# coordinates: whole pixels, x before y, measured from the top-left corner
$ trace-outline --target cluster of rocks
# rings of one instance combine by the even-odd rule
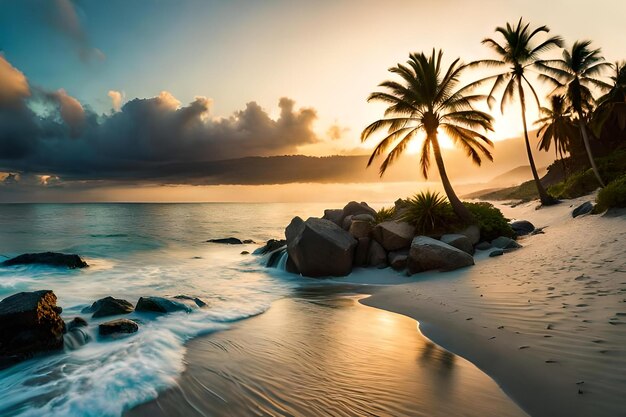
[[[384,268],[389,266],[396,270],[405,270],[409,275],[428,270],[450,271],[475,264],[473,254],[476,249],[484,250],[493,249],[493,256],[501,255],[505,252],[521,247],[516,241],[507,237],[500,237],[490,242],[480,242],[480,229],[473,225],[458,233],[439,236],[427,236],[417,235],[413,226],[397,217],[393,220],[376,223],[376,211],[366,203],[352,201],[342,209],[327,209],[322,218],[310,217],[306,221],[296,216],[285,230],[285,240],[271,240],[264,246],[256,250],[255,254],[270,254],[266,266],[275,266],[287,254],[286,270],[310,277],[345,276],[349,274],[354,267],[369,267]],[[532,233],[535,229],[531,222],[521,221],[510,224],[519,236]]]
[[[61,317],[62,309],[56,305],[57,297],[50,289],[31,292],[21,292],[8,297],[0,301],[0,369],[7,367],[40,353],[60,350],[64,348],[75,349],[89,342],[91,338],[87,332],[88,324],[84,318],[76,317],[66,323]],[[193,308],[205,307],[206,303],[199,298],[182,295],[178,295],[172,299],[161,297],[140,297],[135,306],[126,300],[108,297],[97,300],[90,306],[84,308],[81,313],[90,314],[93,319],[129,314],[135,312],[158,314],[165,314],[180,311],[191,312]],[[125,318],[118,318],[98,324],[98,334],[104,337],[117,336],[137,332],[139,328],[138,321]]]

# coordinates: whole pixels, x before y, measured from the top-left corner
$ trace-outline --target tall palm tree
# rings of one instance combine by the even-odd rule
[[[458,58],[444,71],[442,67],[442,51],[437,52],[433,49],[432,54],[428,57],[423,53],[411,53],[406,64],[398,64],[388,70],[401,78],[401,82],[385,81],[380,84],[387,91],[371,93],[367,101],[378,101],[388,104],[383,118],[372,123],[363,130],[360,140],[365,141],[374,133],[381,130],[386,131],[386,135],[375,148],[368,162],[369,167],[375,158],[384,153],[395,144],[381,165],[379,171],[381,176],[406,148],[408,144],[420,133],[425,133],[425,138],[421,147],[420,166],[422,174],[427,179],[432,153],[446,194],[456,215],[467,223],[474,223],[473,216],[456,195],[448,177],[442,156],[438,135],[441,131],[448,135],[456,145],[462,148],[475,164],[480,165],[483,157],[493,161],[491,153],[485,145],[493,146],[492,142],[478,130],[485,132],[493,131],[492,116],[473,108],[474,103],[484,100],[486,96],[470,94],[476,83],[458,88],[459,77],[471,64],[462,64]]]
[[[494,79],[494,84],[488,96],[488,104],[492,106],[495,92],[504,86],[501,102],[501,112],[504,113],[505,106],[517,95],[520,102],[527,156],[542,205],[550,205],[556,203],[555,199],[548,195],[540,181],[532,153],[528,133],[526,117],[526,103],[524,86],[528,87],[537,101],[537,106],[541,108],[537,93],[529,81],[525,69],[535,66],[541,54],[552,48],[562,46],[562,39],[557,36],[550,37],[539,43],[535,42],[535,37],[543,33],[549,33],[548,27],[542,26],[531,30],[528,23],[524,23],[521,18],[515,26],[507,22],[506,27],[497,27],[495,31],[503,36],[505,42],[499,43],[490,37],[485,39],[481,42],[493,49],[498,56],[500,60],[486,60],[481,62],[491,66],[506,67],[506,72],[484,79]]]
[[[534,124],[539,125],[538,135],[540,141],[538,146],[540,150],[549,151],[552,144],[554,145],[556,159],[561,159],[564,175],[566,172],[564,158],[564,154],[570,151],[570,146],[571,142],[576,136],[576,128],[572,120],[570,110],[563,95],[554,95],[550,97],[551,108],[541,107],[540,112],[543,117],[538,119]]]
[[[597,168],[590,145],[587,124],[588,117],[593,107],[594,99],[590,87],[596,87],[607,90],[610,86],[596,78],[610,65],[600,54],[600,49],[590,49],[591,41],[576,41],[570,51],[564,49],[562,59],[541,61],[537,65],[546,72],[540,75],[542,79],[547,80],[558,88],[565,88],[567,97],[579,120],[579,128],[592,169],[600,185],[604,188],[604,183]]]
[[[592,119],[594,127],[594,133],[599,137],[603,129],[604,125],[610,118],[614,118],[617,127],[623,132],[626,128],[626,62],[617,62],[612,65],[613,73],[610,77],[611,81],[610,90],[604,95],[598,99],[598,105],[593,115]]]

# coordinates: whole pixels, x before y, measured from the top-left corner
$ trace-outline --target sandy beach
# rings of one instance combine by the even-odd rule
[[[597,216],[571,217],[572,208],[592,198],[588,196],[574,200],[567,200],[556,206],[535,210],[537,201],[515,207],[499,206],[507,218],[529,220],[538,228],[545,227],[545,233],[521,238],[522,248],[499,257],[489,258],[487,250],[476,255],[476,266],[449,273],[423,273],[411,277],[414,282],[386,287],[361,303],[403,314],[419,321],[420,330],[437,344],[469,360],[493,378],[525,411],[534,416],[626,416],[626,245],[626,216]]]

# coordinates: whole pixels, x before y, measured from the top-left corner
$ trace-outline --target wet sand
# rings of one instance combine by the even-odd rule
[[[415,321],[401,315],[361,305],[357,300],[363,296],[334,293],[327,287],[298,292],[295,297],[276,301],[267,312],[257,317],[235,324],[232,329],[192,340],[187,346],[186,369],[175,387],[160,394],[157,399],[127,412],[125,416],[323,416],[453,416],[482,417],[486,416],[513,417],[526,415],[490,378],[467,361],[437,346],[421,335]]]

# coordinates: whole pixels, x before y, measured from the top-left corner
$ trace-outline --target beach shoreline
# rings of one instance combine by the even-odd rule
[[[366,305],[405,315],[417,320],[424,335],[440,346],[470,361],[496,381],[507,394],[532,416],[626,416],[626,399],[620,394],[626,391],[626,377],[617,369],[626,369],[626,252],[623,243],[626,237],[626,217],[590,216],[572,219],[571,210],[579,204],[592,198],[587,196],[535,211],[536,201],[515,207],[499,206],[508,218],[530,220],[537,227],[546,227],[545,233],[520,239],[523,248],[496,258],[477,256],[476,266],[445,274],[430,272],[414,276],[414,282],[386,287],[360,302]]]

